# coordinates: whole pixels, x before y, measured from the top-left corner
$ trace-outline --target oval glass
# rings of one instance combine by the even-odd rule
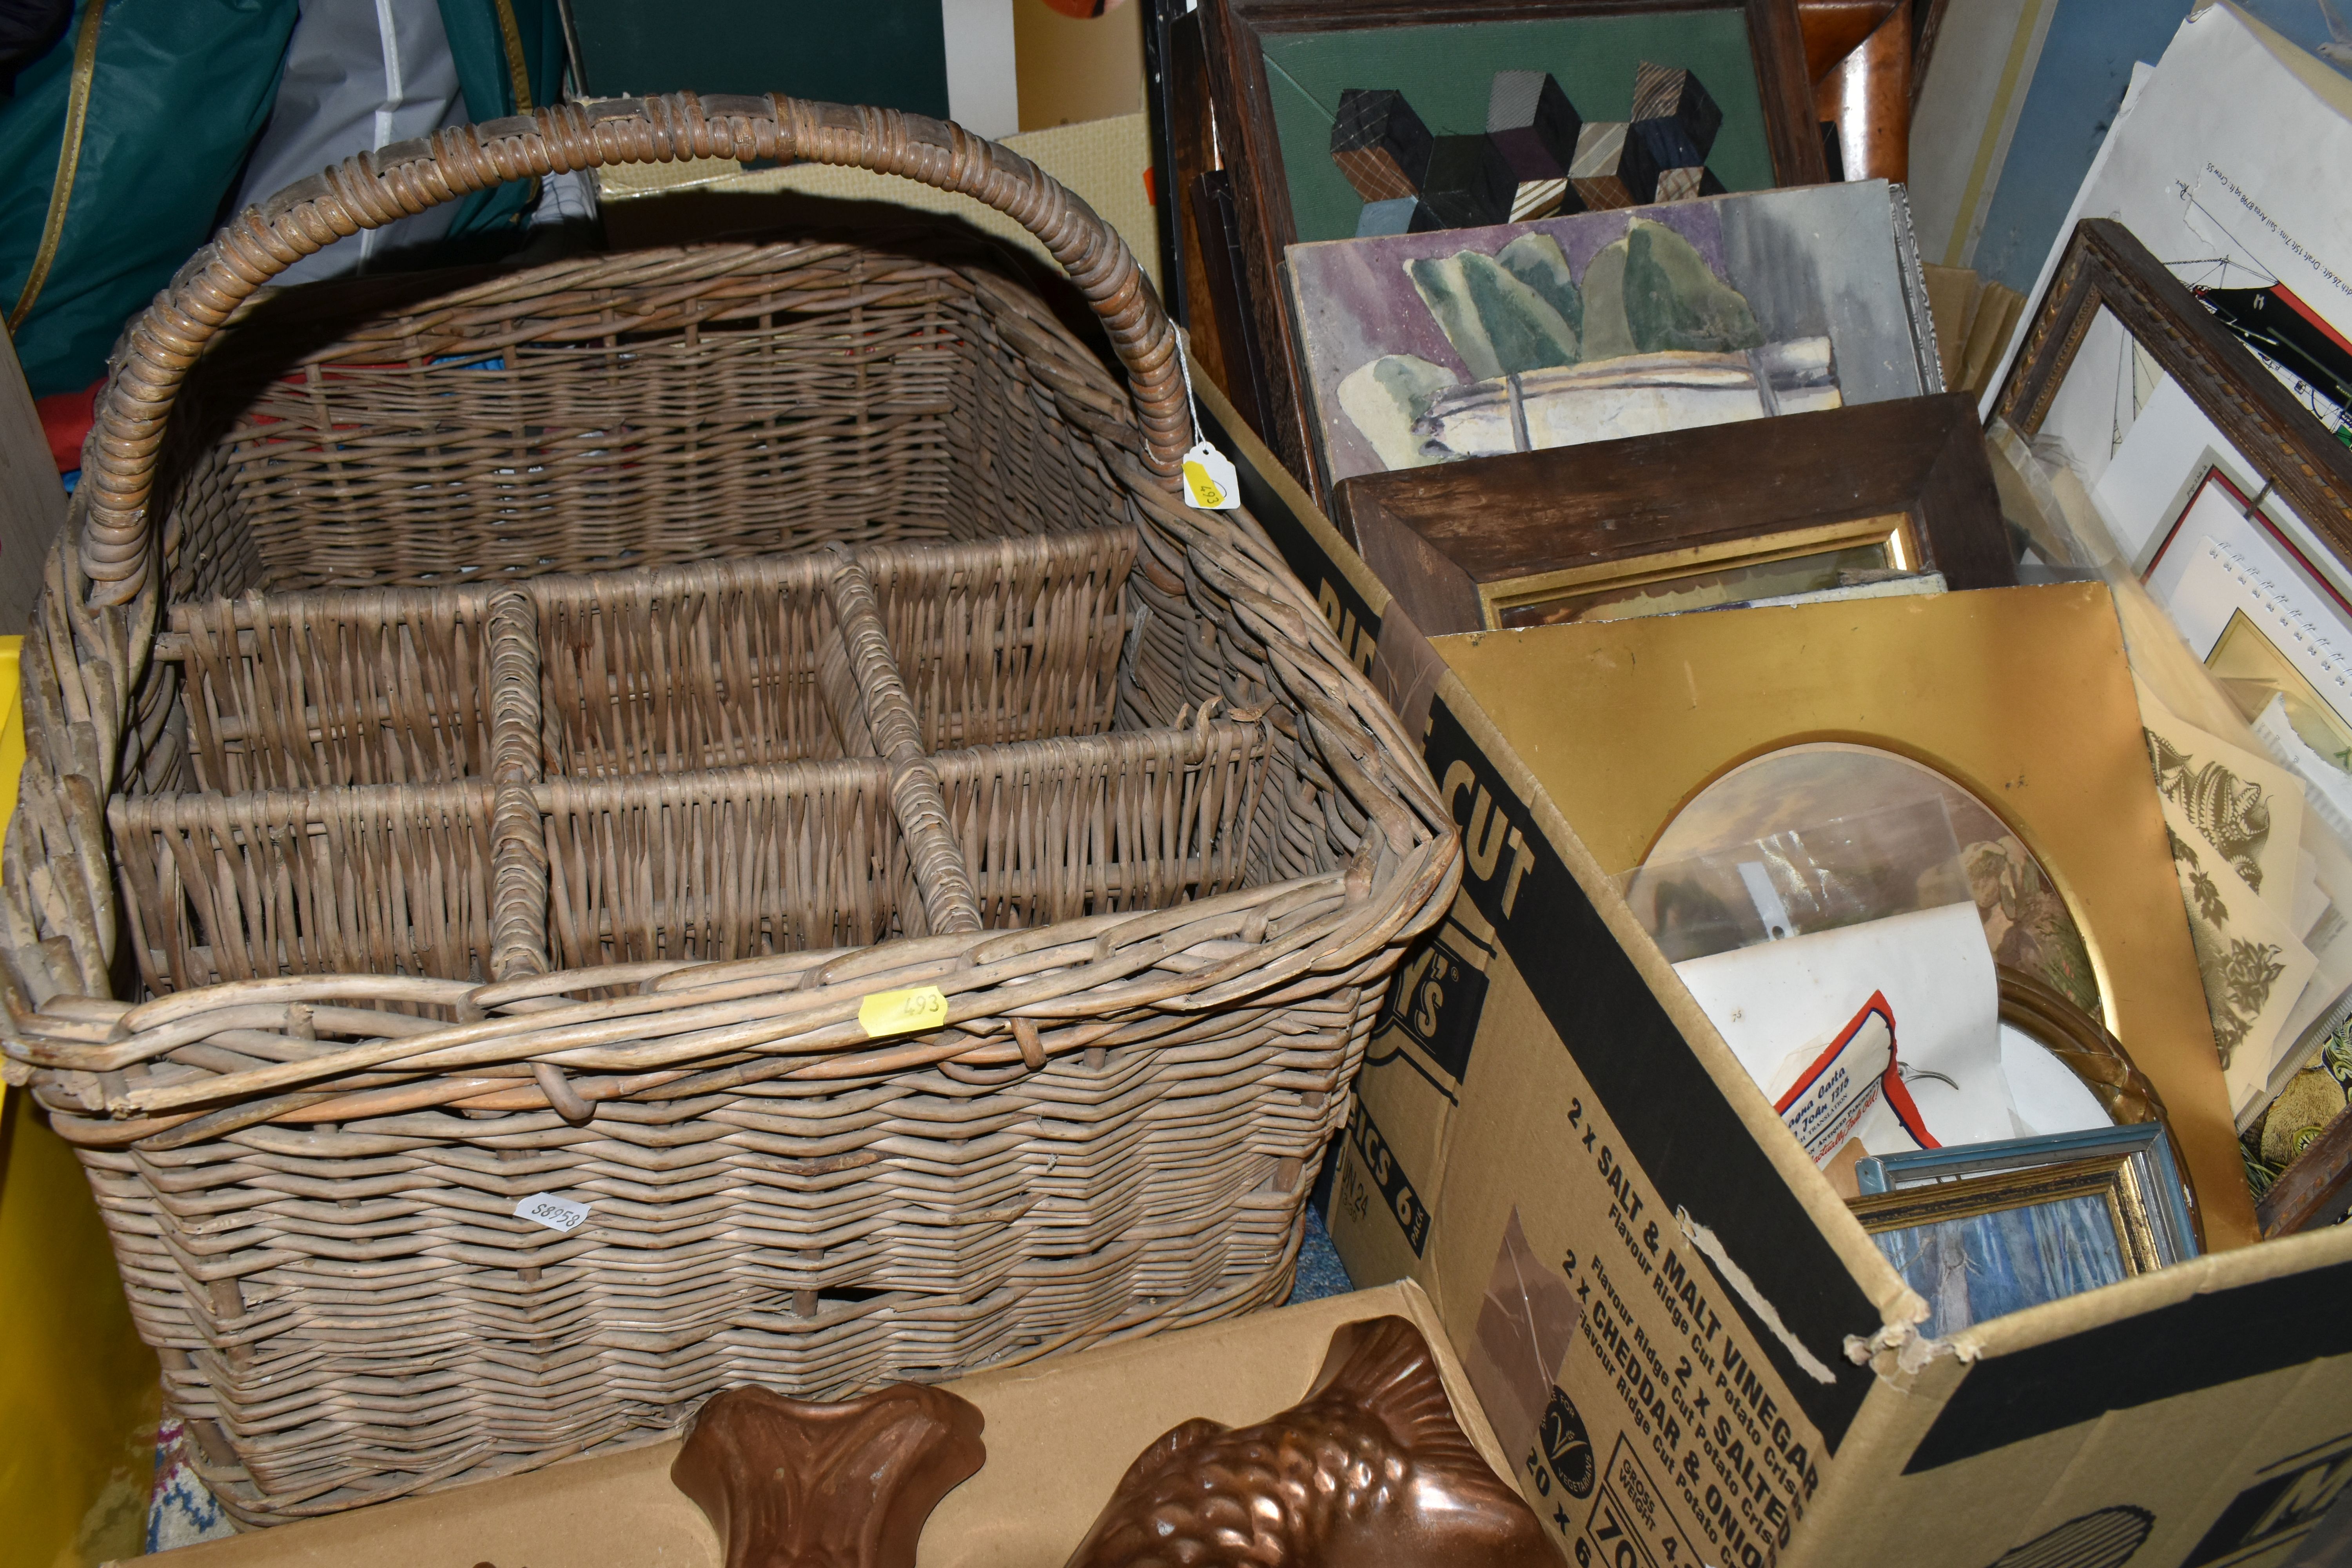
[[[1804,742],[1765,754],[1732,769],[1698,792],[1664,826],[1644,860],[1646,866],[1661,866],[1715,854],[1780,833],[1919,803],[1941,802],[1948,815],[1964,876],[1995,959],[2043,982],[2095,1018],[2102,1013],[2099,989],[2080,929],[2044,868],[1993,811],[1969,791],[1927,765],[1890,752],[1849,742]]]

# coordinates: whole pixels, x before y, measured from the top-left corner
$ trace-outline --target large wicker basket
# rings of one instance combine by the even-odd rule
[[[82,1152],[133,1304],[209,1480],[239,1521],[261,1524],[513,1470],[663,1430],[701,1395],[748,1380],[819,1397],[1194,1322],[1278,1300],[1290,1277],[1312,1163],[1334,1130],[1400,945],[1452,896],[1455,843],[1411,747],[1251,518],[1183,506],[1172,478],[1192,435],[1173,334],[1118,236],[1026,162],[951,126],[886,111],[693,96],[541,111],[357,158],[234,220],[125,336],[23,659],[29,758],[4,862],[7,1068]],[[892,242],[719,245],[488,273],[255,294],[280,269],[341,236],[504,180],[613,163],[717,155],[857,164],[971,195],[1026,224],[1097,309],[1129,378],[1125,388],[1007,271]],[[589,1207],[569,1231],[518,1212],[541,1195]]]

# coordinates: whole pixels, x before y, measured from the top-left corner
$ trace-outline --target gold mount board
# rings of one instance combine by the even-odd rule
[[[1441,637],[1433,643],[1530,767],[1606,872],[1636,866],[1663,826],[1710,782],[1748,760],[1804,742],[1838,741],[1891,751],[1934,769],[1982,802],[2041,862],[2081,930],[2097,981],[2102,1022],[2159,1094],[2214,1250],[2255,1239],[2252,1205],[2110,595],[2103,584],[2079,583]]]

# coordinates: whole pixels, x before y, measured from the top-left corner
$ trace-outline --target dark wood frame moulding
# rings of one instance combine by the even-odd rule
[[[1915,0],[1912,73],[1910,101],[1915,112],[1947,11],[1948,0]]]
[[[2352,563],[2352,456],[2127,228],[2110,219],[2080,221],[2004,384],[1995,413],[2030,441],[2037,433],[2102,305],[2182,388],[2268,485],[2342,560]],[[2265,1237],[2309,1229],[2342,1215],[2352,1194],[2352,1112],[2340,1114],[2284,1173],[2256,1206]]]
[[[2091,325],[2102,305],[2181,387],[2274,491],[2324,540],[2339,560],[2352,563],[2352,456],[2168,269],[2121,224],[2105,218],[2080,221],[2004,384],[1995,412],[2028,441],[2037,435]]]
[[[1940,394],[1395,470],[1353,476],[1335,485],[1328,515],[1426,636],[1493,629],[1493,600],[1572,572],[1594,579],[1593,587],[1648,574],[1668,579],[1836,546],[1827,531],[1869,523],[1889,532],[1898,520],[1920,552],[1919,567],[1942,572],[1953,589],[2012,585],[2017,580],[1972,395]]]
[[[2318,1228],[2338,1222],[2352,1206],[2352,1107],[2337,1113],[2305,1150],[2288,1164],[2256,1204],[2255,1212],[2263,1237],[2268,1237]]]
[[[1246,314],[1277,393],[1262,435],[1285,465],[1326,505],[1330,489],[1322,473],[1304,363],[1291,331],[1280,280],[1282,256],[1297,233],[1267,82],[1262,40],[1270,36],[1456,23],[1503,22],[1735,9],[1745,11],[1769,152],[1779,186],[1821,184],[1828,179],[1794,0],[1201,0],[1210,85],[1244,246]]]

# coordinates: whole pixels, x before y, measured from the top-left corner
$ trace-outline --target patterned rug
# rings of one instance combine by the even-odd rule
[[[232,1535],[235,1529],[186,1458],[188,1441],[183,1423],[175,1417],[166,1417],[158,1432],[154,1487],[148,1512],[145,1549],[150,1553]]]

